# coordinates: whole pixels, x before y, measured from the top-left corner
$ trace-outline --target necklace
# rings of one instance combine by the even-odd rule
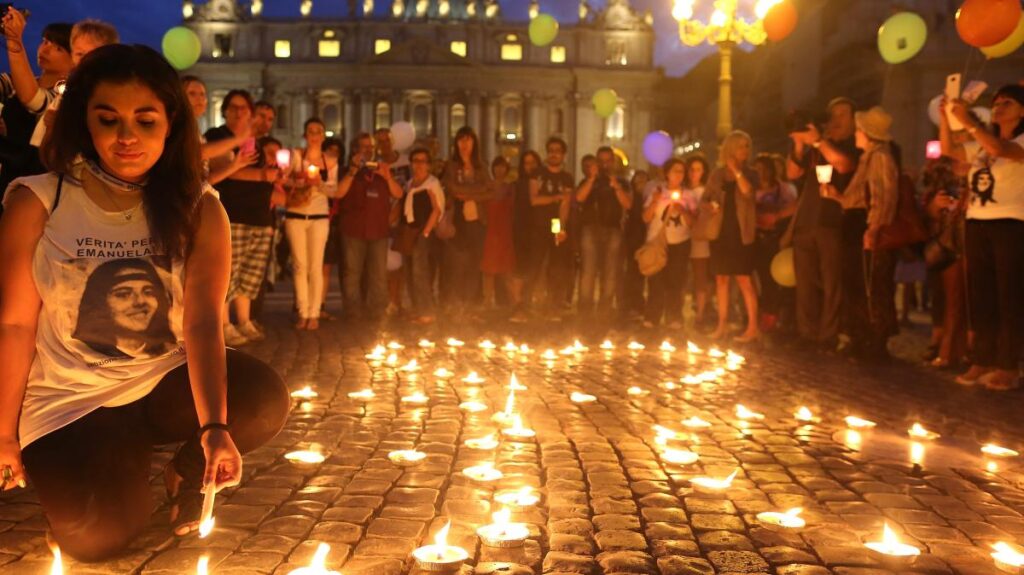
[[[110,191],[111,188],[124,192],[133,193],[141,193],[144,188],[145,182],[138,184],[126,181],[116,177],[106,171],[92,160],[86,159],[83,164],[90,174],[98,180],[99,186],[110,201],[126,221],[131,221],[135,213],[142,204],[142,202],[127,210],[121,208],[119,203],[114,199],[114,195]]]

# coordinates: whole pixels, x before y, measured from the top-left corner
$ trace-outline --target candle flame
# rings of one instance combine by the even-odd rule
[[[798,517],[802,512],[802,508],[798,507],[796,508],[792,508],[785,512],[785,515],[787,515],[791,517]]]
[[[418,346],[425,349],[434,348],[435,346],[434,342],[431,341],[427,339],[420,339],[418,343]]]
[[[579,392],[573,392],[570,396],[571,401],[575,403],[587,403],[596,401],[596,396]]]
[[[629,395],[641,396],[639,395],[645,395],[649,392],[637,386],[632,386],[626,390]]]
[[[300,450],[287,453],[284,457],[289,461],[314,464],[323,462],[325,460],[325,456],[320,452],[312,450]]]
[[[707,477],[699,477],[691,479],[691,483],[712,489],[726,489],[730,487],[734,479],[738,473],[739,469],[737,467],[730,475],[723,479]]]
[[[53,561],[51,566],[50,575],[63,575],[64,571],[62,563],[62,557],[60,548],[56,543],[52,543],[50,549],[53,555]]]
[[[711,426],[710,422],[696,416],[691,417],[686,419],[681,422],[684,426],[692,428],[705,428]]]
[[[1020,453],[1012,449],[1007,448],[990,443],[985,445],[981,449],[981,451],[986,454],[998,457],[1018,457]]]
[[[447,347],[462,347],[464,344],[464,342],[455,338],[451,337],[446,340]]]
[[[581,343],[579,339],[575,339],[572,346],[577,352],[585,352],[589,350],[589,348]]]
[[[492,449],[498,445],[493,433],[480,438],[466,440],[465,445],[468,447],[475,449]]]
[[[614,350],[615,346],[614,345],[610,340],[606,339],[607,340],[604,340],[600,346],[601,349],[607,351]]]
[[[498,526],[503,527],[507,526],[510,521],[511,517],[511,511],[506,507],[502,507],[499,511],[492,513],[492,520],[494,525]]]
[[[668,353],[674,352],[678,349],[667,340],[663,340],[659,347],[660,351]]]
[[[901,543],[898,537],[895,533],[889,526],[886,521],[883,528],[883,536],[882,541],[886,547],[893,547]]]
[[[197,563],[196,570],[197,575],[207,575],[208,573],[209,556],[204,555],[199,558]]]
[[[519,353],[524,355],[533,353],[533,350],[526,344],[522,344],[519,349]]]
[[[434,544],[439,547],[447,547],[447,538],[451,525],[450,519],[435,535],[434,540]]]
[[[712,358],[721,358],[726,357],[726,354],[722,351],[715,345],[708,350],[707,355]]]
[[[394,365],[398,362],[398,357],[396,353],[392,353],[387,356],[386,360],[385,360],[388,365]]]
[[[640,343],[635,341],[631,341],[627,346],[629,350],[634,351],[640,351],[645,349],[644,345]]]
[[[396,341],[392,341],[387,344],[387,348],[393,350],[400,350],[404,349],[405,346]]]
[[[404,371],[418,371],[419,367],[418,363],[416,359],[412,359],[406,364],[400,368]]]
[[[805,406],[801,406],[795,414],[795,418],[800,421],[813,421],[814,417],[811,411]]]
[[[513,414],[514,405],[515,399],[515,387],[516,386],[512,385],[508,395],[506,401],[503,413],[505,418],[511,418]],[[512,379],[514,385],[515,383],[515,375],[513,373]]]
[[[915,422],[908,431],[908,434],[912,437],[930,440],[937,439],[940,435],[925,428],[919,423]]]
[[[1019,552],[1006,542],[1001,541],[991,545],[995,552],[991,554],[993,558],[1001,562],[1018,568],[1024,566],[1024,555]]]
[[[855,416],[851,415],[852,416],[847,416],[844,420],[849,427],[854,428],[872,428],[876,426],[875,422]]]
[[[752,411],[743,405],[738,403],[736,406],[736,414],[738,418],[746,420],[749,419],[755,419],[760,420],[765,418],[764,414],[759,413]]]
[[[487,350],[492,350],[496,348],[496,346],[490,339],[485,339],[479,343],[479,348]]]
[[[317,392],[312,390],[311,386],[307,385],[301,389],[292,392],[291,396],[295,398],[309,399],[314,398],[318,396]]]
[[[553,350],[549,348],[550,349],[546,349],[544,353],[542,354],[542,358],[548,360],[552,360],[557,359],[557,356]]]
[[[704,353],[702,349],[694,343],[688,340],[687,345],[687,349],[688,353],[695,354],[699,354]]]

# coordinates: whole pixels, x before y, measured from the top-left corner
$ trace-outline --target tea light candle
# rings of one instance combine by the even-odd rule
[[[920,554],[920,549],[908,544],[902,543],[888,525],[884,522],[883,537],[881,541],[869,542],[864,544],[874,558],[880,563],[887,567],[906,567],[912,564]]]
[[[981,449],[982,452],[988,455],[1006,458],[1015,457],[1019,456],[1019,452],[1014,450],[993,444],[986,444]]]
[[[799,421],[806,422],[819,422],[820,418],[815,417],[808,407],[804,406],[801,406],[794,415],[794,418]]]
[[[451,337],[446,340],[446,345],[451,348],[458,348],[464,346],[464,342],[456,338]]]
[[[540,498],[534,494],[531,486],[525,486],[518,490],[500,492],[495,496],[495,500],[510,509],[519,511],[537,504]]]
[[[508,340],[502,350],[509,354],[514,354],[518,352],[518,348],[514,342]]]
[[[436,344],[432,341],[428,339],[419,339],[418,346],[423,349],[432,349],[436,347]]]
[[[578,353],[575,347],[570,346],[561,349],[558,353],[563,356],[576,355]]]
[[[641,351],[645,349],[644,345],[640,343],[635,341],[631,341],[626,347],[631,351]]]
[[[464,411],[471,413],[478,413],[484,411],[488,408],[487,404],[482,402],[476,401],[468,401],[460,403],[459,408]]]
[[[798,529],[806,526],[806,521],[798,515],[802,512],[802,508],[794,508],[782,513],[778,512],[763,512],[756,515],[757,520],[769,528]]]
[[[388,455],[389,460],[396,465],[404,467],[417,465],[426,458],[426,453],[413,449],[408,450],[401,450],[391,451]]]
[[[707,353],[708,357],[715,358],[713,359],[718,359],[726,357],[726,354],[722,351],[716,346],[711,347]]]
[[[510,509],[505,508],[492,514],[492,523],[481,527],[476,531],[483,545],[496,548],[515,548],[522,547],[525,541],[529,536],[529,529],[526,524],[509,522],[511,514]]]
[[[633,396],[644,396],[649,395],[650,392],[641,388],[637,386],[632,386],[627,389],[627,394]]]
[[[513,424],[511,428],[502,429],[502,434],[511,439],[530,439],[536,437],[536,432],[531,429],[523,428],[520,414],[515,414],[513,417]]]
[[[291,392],[291,397],[301,399],[312,399],[318,397],[318,393],[312,390],[311,386],[307,385],[301,389]]]
[[[703,380],[699,375],[693,375],[689,374],[680,378],[680,381],[685,385],[699,385],[705,382]]]
[[[396,341],[392,340],[387,344],[387,348],[391,350],[395,350],[395,351],[404,349],[405,347],[404,345]]]
[[[326,560],[330,550],[330,544],[321,542],[318,546],[316,551],[308,566],[300,567],[294,570],[290,571],[288,575],[341,575],[341,572],[330,570],[326,568]]]
[[[908,435],[915,440],[923,440],[930,441],[940,438],[939,434],[926,429],[919,423],[914,423],[910,429],[908,429]]]
[[[561,225],[561,220],[558,218],[551,218],[551,233],[555,235],[559,234],[562,230]]]
[[[451,378],[455,374],[448,369],[441,367],[434,371],[433,376],[443,379]]]
[[[746,361],[744,356],[738,354],[731,350],[727,350],[726,355],[726,361],[729,363],[742,364]]]
[[[390,366],[394,366],[396,365],[398,361],[398,357],[396,353],[390,353],[385,360],[385,363]]]
[[[308,179],[314,179],[319,176],[320,170],[318,166],[311,164],[306,168],[306,175]]]
[[[693,451],[671,448],[664,448],[661,453],[661,458],[663,462],[681,465],[690,465],[697,462],[699,459],[699,455]]]
[[[764,414],[752,411],[743,405],[741,404],[737,404],[735,410],[736,415],[739,419],[746,420],[762,420],[766,417]]]
[[[366,359],[377,360],[382,360],[387,350],[383,345],[378,345],[369,353],[364,356]]]
[[[434,544],[420,547],[413,551],[413,556],[419,569],[432,572],[446,571],[451,572],[458,571],[462,565],[469,557],[467,551],[459,547],[448,545],[446,540],[451,524],[450,520],[444,527],[437,532],[434,539]]]
[[[493,350],[497,348],[496,344],[494,344],[490,339],[486,339],[478,343],[478,347],[483,350]]]
[[[602,342],[602,343],[599,348],[603,350],[604,351],[613,351],[615,348],[614,344],[609,340],[607,339]]]
[[[697,416],[693,416],[688,418],[681,421],[682,425],[692,429],[702,428],[706,428],[711,427],[711,423]]]
[[[492,462],[487,462],[482,464],[465,468],[462,472],[465,476],[475,481],[486,483],[495,481],[499,479],[503,478],[503,473],[499,470],[495,469]]]
[[[588,403],[593,402],[597,400],[596,396],[579,392],[572,392],[570,396],[570,400],[575,403]]]
[[[486,380],[478,375],[476,371],[471,371],[467,376],[462,379],[463,382],[469,384],[474,384],[474,385],[482,383]]]
[[[667,381],[660,384],[659,383],[659,387],[667,391],[672,391],[676,389],[677,387],[676,383],[671,381]]]
[[[991,555],[995,561],[997,568],[1004,572],[1016,575],[1024,575],[1024,555],[1005,542],[1000,541],[992,545],[994,551]]]
[[[401,398],[401,403],[424,404],[429,401],[429,397],[424,394],[420,391],[417,391],[412,394]]]
[[[285,455],[286,459],[294,463],[315,464],[322,463],[325,459],[324,454],[318,451],[310,450],[299,450],[297,451],[290,452]]]
[[[697,477],[690,479],[690,482],[698,493],[709,495],[718,495],[730,487],[739,470],[735,469],[730,475],[725,478]]]
[[[512,373],[510,379],[510,383],[506,387],[512,391],[524,391],[528,389],[527,386],[520,384],[515,374],[516,373]]]
[[[404,372],[412,372],[419,371],[420,367],[416,359],[413,359],[399,369]]]
[[[494,434],[490,434],[481,438],[467,439],[464,443],[465,446],[471,449],[482,450],[491,450],[497,448],[500,443],[495,439]]]
[[[541,357],[545,360],[551,361],[557,359],[557,354],[550,348],[545,350]]]
[[[347,394],[349,398],[359,400],[367,401],[374,398],[375,394],[372,390],[367,388],[356,392],[351,392]]]
[[[677,350],[676,346],[665,340],[660,343],[659,350],[663,352],[670,353],[674,352]]]
[[[580,353],[584,353],[590,350],[588,347],[581,343],[579,339],[575,339],[572,345],[576,352]]]
[[[524,355],[529,355],[533,353],[533,350],[526,344],[522,344],[519,348],[519,354]]]
[[[869,429],[874,427],[877,425],[875,422],[851,415],[844,418],[844,420],[848,427],[856,429]]]

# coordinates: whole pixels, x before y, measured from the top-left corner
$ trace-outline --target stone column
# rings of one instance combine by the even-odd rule
[[[480,134],[482,126],[481,125],[481,100],[480,93],[476,91],[470,91],[467,96],[467,124]]]
[[[487,160],[492,160],[497,154],[497,145],[496,140],[498,136],[499,123],[498,122],[498,99],[496,94],[489,93],[484,95],[483,106],[483,114],[482,127],[480,136],[483,144],[483,152]]]
[[[349,141],[358,131],[356,124],[356,117],[357,113],[356,104],[356,93],[352,90],[345,90],[342,94],[342,135],[347,150],[349,145]]]
[[[578,136],[577,129],[577,114],[579,95],[574,92],[567,95],[566,99],[565,112],[563,117],[564,125],[564,132],[563,137],[567,140],[568,148],[565,160],[565,165],[568,172],[582,176],[579,172],[579,159],[582,155],[579,150],[577,143]]]
[[[435,124],[435,133],[437,140],[439,149],[446,153],[450,145],[449,141],[451,128],[450,119],[450,112],[451,100],[447,94],[439,92],[435,96],[434,100],[436,121]]]
[[[360,112],[359,131],[372,133],[374,129],[375,111],[375,105],[373,93],[369,90],[363,90],[359,92],[360,105]]]
[[[406,116],[406,103],[404,90],[394,90],[391,99],[392,124],[399,121],[409,120]]]

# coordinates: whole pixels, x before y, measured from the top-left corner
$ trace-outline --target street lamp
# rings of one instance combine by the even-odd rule
[[[783,0],[757,0],[754,17],[750,22],[737,15],[738,0],[714,0],[714,10],[707,24],[694,18],[694,5],[697,0],[675,0],[672,12],[673,17],[679,21],[679,35],[682,42],[689,46],[696,46],[704,42],[718,46],[720,58],[719,93],[717,135],[721,140],[732,130],[731,103],[731,59],[734,46],[745,41],[755,46],[763,43],[766,39],[763,21],[770,8]]]

